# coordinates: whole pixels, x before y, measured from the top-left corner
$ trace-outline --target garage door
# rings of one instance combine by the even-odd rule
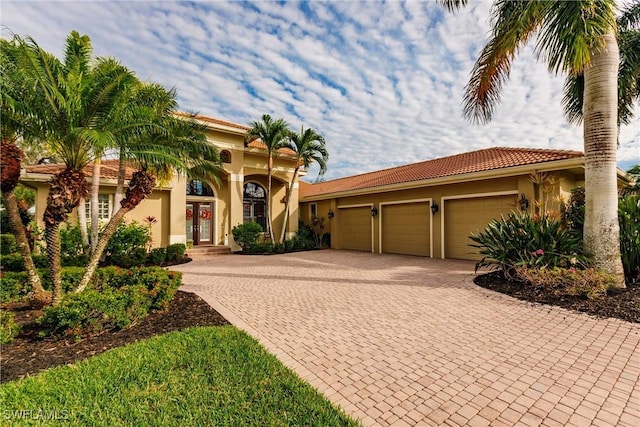
[[[444,231],[445,247],[445,258],[477,260],[481,258],[477,249],[467,245],[474,243],[467,237],[472,233],[476,233],[485,229],[491,220],[500,218],[501,213],[506,216],[516,208],[517,195],[513,195],[458,199],[445,201],[445,227]]]
[[[414,203],[409,203],[386,205],[381,206],[381,220],[382,252],[387,253],[413,255],[426,256],[430,256],[430,223],[431,217],[430,204],[427,202],[418,202]]]
[[[344,208],[339,208],[340,222],[340,234],[341,248],[345,249],[365,251],[372,251],[372,224],[371,209],[368,205],[364,207]]]

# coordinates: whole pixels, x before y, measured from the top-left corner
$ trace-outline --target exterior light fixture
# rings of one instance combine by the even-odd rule
[[[377,216],[378,212],[378,209],[376,207],[372,207],[371,209],[371,213],[372,217],[373,217]]]
[[[528,209],[529,205],[529,201],[524,193],[522,193],[518,202],[519,206],[521,211],[525,211]]]
[[[328,212],[328,218],[331,219],[334,217],[334,211],[330,209]]]
[[[439,207],[437,203],[434,201],[433,201],[430,208],[433,215],[434,215],[439,211]]]

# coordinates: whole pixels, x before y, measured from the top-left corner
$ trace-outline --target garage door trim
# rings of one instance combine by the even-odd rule
[[[445,201],[449,200],[460,199],[469,199],[487,197],[503,196],[512,195],[518,195],[520,191],[516,190],[508,190],[508,191],[477,193],[458,195],[441,197],[440,205],[441,240],[441,258],[445,259],[446,254],[445,253]]]
[[[421,199],[416,199],[402,200],[387,202],[380,202],[379,225],[379,253],[382,254],[382,221],[383,211],[382,207],[388,205],[393,205],[415,203],[420,203],[429,202],[429,208],[433,205],[433,198],[423,198]],[[433,214],[430,220],[430,237],[429,235],[430,243],[430,258],[433,258]]]
[[[372,203],[365,203],[363,204],[345,205],[337,206],[337,209],[360,208],[363,207],[369,207],[371,210],[374,206],[375,205]],[[374,218],[375,217],[371,216],[371,253],[375,253],[374,242]]]

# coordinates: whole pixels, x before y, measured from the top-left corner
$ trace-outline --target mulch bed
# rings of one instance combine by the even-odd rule
[[[542,289],[519,282],[512,282],[505,279],[501,272],[494,272],[478,276],[473,280],[477,285],[492,290],[512,296],[521,300],[537,303],[559,306],[571,310],[606,318],[618,318],[629,322],[640,323],[640,284],[628,285],[626,289],[609,291],[607,295],[599,298],[591,299],[570,296],[558,297],[545,293]]]
[[[0,373],[0,382],[16,380],[49,368],[73,363],[108,350],[164,333],[183,329],[193,326],[216,326],[229,325],[228,321],[195,294],[178,291],[165,312],[154,312],[144,319],[126,329],[115,331],[108,331],[96,336],[86,338],[79,341],[69,340],[51,341],[37,338],[38,326],[35,321],[44,312],[28,309],[24,306],[16,303],[2,308],[15,312],[15,321],[22,326],[22,331],[13,342],[3,346],[0,355],[1,368]]]

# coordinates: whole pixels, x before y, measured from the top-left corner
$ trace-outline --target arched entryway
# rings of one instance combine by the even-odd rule
[[[265,230],[267,221],[266,214],[266,190],[260,184],[253,182],[248,182],[244,184],[243,191],[243,223],[255,222],[261,225],[264,231]]]

